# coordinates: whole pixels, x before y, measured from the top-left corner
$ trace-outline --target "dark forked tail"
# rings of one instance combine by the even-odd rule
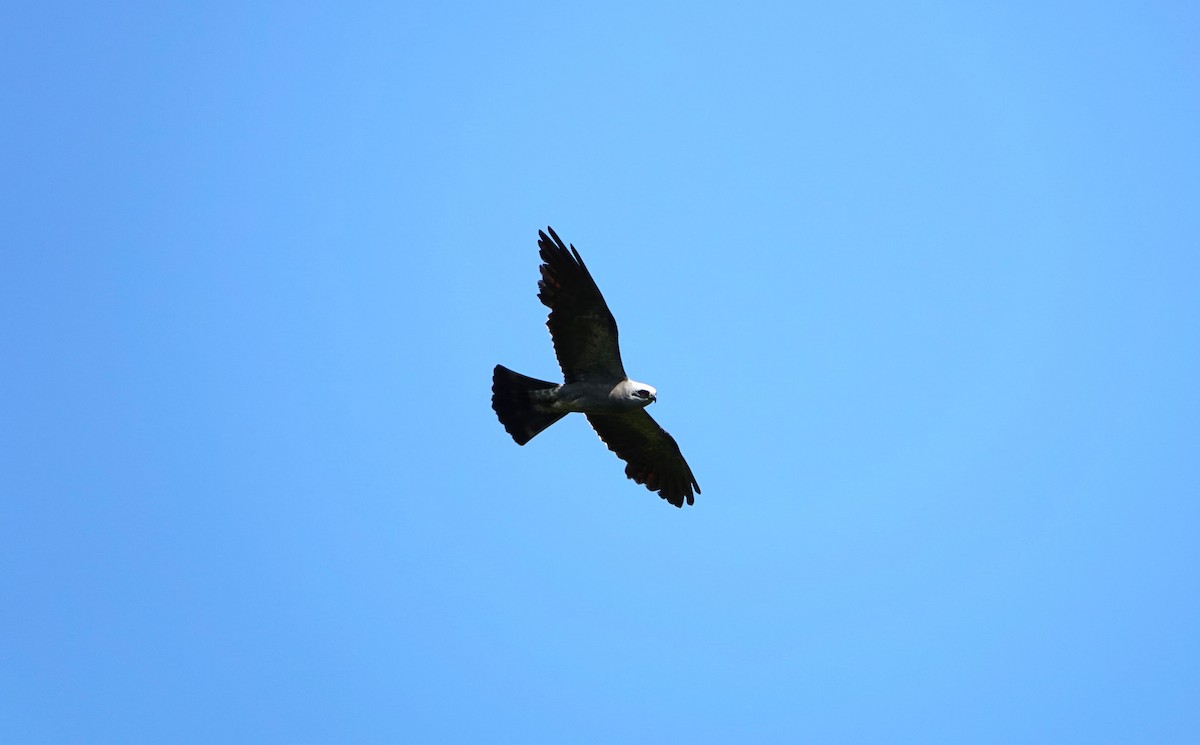
[[[519,445],[524,445],[539,433],[563,417],[565,413],[542,411],[535,402],[531,393],[556,388],[558,384],[528,377],[498,365],[494,368],[492,405],[502,425]]]

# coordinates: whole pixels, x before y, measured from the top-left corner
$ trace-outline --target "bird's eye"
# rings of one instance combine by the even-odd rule
[[[648,390],[639,390],[634,394],[642,399],[648,398],[649,394]]]

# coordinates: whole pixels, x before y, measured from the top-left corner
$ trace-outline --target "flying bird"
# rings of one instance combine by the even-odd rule
[[[661,428],[644,409],[656,400],[656,389],[627,377],[620,356],[617,325],[599,289],[574,246],[567,247],[551,227],[539,232],[540,272],[538,299],[550,309],[547,324],[565,381],[561,384],[527,377],[497,364],[494,369],[492,406],[505,429],[520,446],[572,411],[584,413],[601,440],[626,463],[626,476],[643,485],[677,507],[694,504],[694,495],[701,491],[674,438]]]

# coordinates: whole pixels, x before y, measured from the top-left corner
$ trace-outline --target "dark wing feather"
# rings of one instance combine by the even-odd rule
[[[661,428],[644,409],[612,414],[586,414],[589,422],[608,447],[627,463],[625,471],[628,478],[656,492],[674,506],[682,507],[684,500],[691,506],[694,502],[693,488],[697,495],[701,491],[674,438]]]
[[[540,268],[539,299],[551,310],[547,322],[558,359],[567,383],[594,380],[616,382],[626,377],[619,353],[617,325],[600,291],[573,245],[568,249],[552,229],[548,227],[550,237],[539,230],[539,249],[543,263]]]

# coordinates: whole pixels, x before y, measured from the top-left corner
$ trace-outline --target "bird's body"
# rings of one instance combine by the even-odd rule
[[[628,378],[621,362],[615,320],[577,251],[566,246],[549,227],[550,238],[539,230],[542,278],[539,282],[539,299],[552,310],[547,322],[565,380],[562,384],[531,378],[497,365],[493,375],[493,407],[509,435],[521,446],[568,413],[583,412],[605,444],[627,463],[626,476],[658,493],[673,505],[692,504],[700,488],[674,440],[643,409],[656,400],[656,389]]]
[[[646,389],[644,385],[628,380],[623,380],[614,387],[604,383],[582,382],[563,384],[548,392],[545,399],[552,410],[557,412],[606,413],[615,413],[643,408],[656,398],[652,395],[648,400],[634,397],[633,390]]]

